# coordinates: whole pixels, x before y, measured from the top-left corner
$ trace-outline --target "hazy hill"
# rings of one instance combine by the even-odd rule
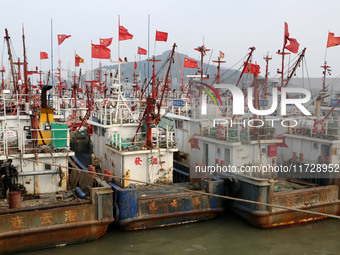
[[[183,71],[184,78],[186,83],[191,79],[186,76],[189,75],[199,74],[198,72],[201,66],[201,62],[198,60],[185,54],[178,53],[181,63]],[[170,76],[172,83],[173,88],[177,87],[182,78],[180,67],[178,61],[178,54],[175,52],[175,60],[171,67]],[[159,72],[158,78],[162,79],[165,75],[166,70],[168,65],[164,65],[170,54],[170,50],[164,52],[160,55],[155,56],[157,60],[161,60],[160,62],[156,62],[156,73]],[[221,68],[221,83],[235,83],[239,76],[240,72],[236,70],[224,68]],[[133,82],[134,61],[128,60],[128,62],[121,65],[121,70],[122,78],[126,81]],[[214,80],[217,73],[217,66],[211,59],[210,64],[204,63],[203,66],[203,72],[211,77],[207,81],[208,84],[211,84]],[[148,65],[148,61],[142,60],[141,62],[137,61],[137,65],[136,74],[141,74],[142,80],[143,80],[147,77]],[[198,68],[183,68],[184,58],[194,59],[198,64]],[[118,65],[109,65],[101,67],[104,69],[111,70],[113,71],[118,69]],[[149,62],[149,77],[153,76],[152,75],[152,62]],[[249,80],[250,75],[245,75],[245,79]],[[209,56],[208,55],[205,57],[205,61],[208,61]]]

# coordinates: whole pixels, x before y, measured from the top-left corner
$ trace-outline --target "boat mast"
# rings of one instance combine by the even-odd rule
[[[267,55],[264,58],[264,59],[266,62],[266,66],[265,81],[264,95],[264,99],[267,99],[267,95],[268,81],[268,74],[269,60],[273,59],[272,58],[271,56],[270,58],[267,51]]]
[[[24,72],[24,89],[23,93],[25,96],[25,102],[28,103],[31,97],[31,91],[28,82],[27,62],[26,50],[25,43],[24,27],[22,27],[22,31],[23,45],[24,63],[23,62]]]
[[[14,89],[14,93],[18,92],[17,83],[15,78],[15,74],[14,70],[13,61],[10,45],[10,37],[9,37],[7,28],[5,28],[5,38],[7,45],[9,59],[10,63],[11,71],[13,82]]]
[[[284,86],[285,87],[287,86],[290,80],[293,76],[294,75],[296,70],[303,58],[306,50],[306,48],[304,48],[300,54],[300,55],[293,68],[289,75],[288,74],[287,79]]]
[[[325,94],[326,90],[326,79],[327,71],[330,72],[330,66],[327,65],[327,61],[325,61],[323,66],[320,67],[324,69],[323,72],[323,83],[322,92],[324,92]]]
[[[213,60],[214,63],[218,63],[217,70],[217,74],[215,79],[216,83],[216,84],[220,84],[220,76],[221,78],[220,71],[220,64],[222,63],[226,63],[226,61],[220,60],[220,58],[219,56],[217,60]],[[217,91],[219,94],[221,89],[219,88],[218,88]]]
[[[255,47],[251,47],[250,49],[249,47],[250,51],[248,55],[246,62],[245,61],[244,66],[241,73],[239,78],[236,84],[236,86],[238,86],[242,77],[244,73],[246,68],[247,68],[249,61],[251,58],[253,53],[256,48]]]
[[[166,73],[165,78],[163,82],[164,83],[162,93],[161,95],[161,99],[158,105],[158,111],[157,124],[160,120],[160,109],[162,105],[162,103],[164,96],[165,93],[168,89],[168,80],[169,74],[171,67],[172,61],[174,54],[175,48],[177,47],[176,43],[174,43],[169,59],[169,64]]]
[[[4,74],[5,70],[3,66],[2,69],[0,71],[2,76],[1,81],[1,89],[4,90],[5,89],[4,82]]]

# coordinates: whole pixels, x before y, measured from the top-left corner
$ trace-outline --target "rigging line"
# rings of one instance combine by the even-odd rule
[[[178,71],[176,58],[174,56],[174,64],[176,72],[177,82],[178,87],[180,90],[180,81]]]
[[[283,73],[285,74],[289,73],[289,72],[293,67],[294,65],[291,66],[290,69],[288,68],[290,63],[289,63],[284,66],[284,70],[287,70]],[[296,60],[297,60],[297,59],[300,55],[302,52],[302,50],[299,54],[295,54],[297,55],[289,62],[292,62]],[[272,78],[277,78],[277,76],[281,76],[281,74],[276,73],[276,75]]]
[[[306,57],[304,57],[305,66],[307,77],[309,88],[311,92],[312,90],[310,79],[309,72],[308,73],[308,68],[307,64]]]
[[[206,70],[206,74],[207,76],[209,66],[210,66],[211,57],[212,57],[213,50],[212,48],[210,55],[207,66]]]
[[[329,83],[326,87],[327,89],[331,84],[332,86],[335,81],[336,83],[334,85],[338,83],[339,81],[340,80],[336,80],[340,77],[340,73],[338,76],[334,78],[334,80]]]
[[[174,189],[187,192],[210,196],[215,197],[232,200],[247,203],[260,205],[292,211],[305,213],[327,217],[336,219],[340,219],[340,216],[336,215],[318,212],[298,208],[294,208],[262,202],[239,198],[223,195],[208,193],[203,191],[193,190],[171,186],[163,184],[147,182],[126,178],[100,173],[95,172],[91,172],[91,173],[99,176],[108,177],[115,179],[122,180],[127,180],[127,181],[140,183],[158,187]],[[37,160],[31,160],[23,157],[13,156],[13,157],[37,163],[49,164],[49,165],[67,169],[75,170],[80,172],[84,172],[90,174],[89,170],[83,170],[79,168],[58,165],[53,163],[51,164],[44,162],[40,162],[36,159]]]
[[[3,41],[3,47],[1,59],[1,64],[3,65],[4,52],[5,48],[5,38]],[[2,67],[1,66],[1,68],[2,68]]]
[[[226,74],[230,71],[234,69],[233,68],[241,62],[245,60],[244,59],[248,56],[248,52],[246,55],[237,62],[231,67],[224,72],[220,75],[220,78],[222,78],[222,76]],[[236,71],[234,74],[232,74],[221,81],[223,81],[227,79],[231,76],[234,75],[236,75]],[[217,80],[217,79],[216,77],[210,85],[211,87]],[[238,69],[239,70],[240,70],[242,66]]]

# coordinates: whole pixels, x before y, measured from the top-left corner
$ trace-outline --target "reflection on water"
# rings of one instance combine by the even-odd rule
[[[297,226],[263,230],[252,227],[231,215],[222,215],[217,218],[209,221],[167,228],[133,232],[124,232],[113,226],[104,237],[96,241],[56,248],[24,253],[26,255],[43,255],[47,254],[51,255],[60,254],[85,255],[93,255],[98,254],[102,255],[115,254],[125,255],[146,254],[169,254],[173,255],[188,254],[207,254],[211,255],[220,254],[250,254],[254,255],[261,254],[277,255],[292,254],[312,255],[319,254],[323,255],[334,254],[340,254],[340,220],[328,220]]]

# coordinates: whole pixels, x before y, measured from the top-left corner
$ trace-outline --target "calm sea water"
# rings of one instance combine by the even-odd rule
[[[199,255],[206,254],[213,255],[220,254],[261,255],[265,254],[272,255],[298,254],[305,255],[319,255],[340,254],[340,220],[326,220],[309,224],[290,227],[263,230],[250,226],[234,216],[230,215],[222,215],[217,218],[209,221],[202,222],[167,228],[133,232],[128,232],[122,231],[115,227],[111,227],[104,237],[96,241],[37,251],[22,253],[26,255],[63,255],[67,254],[78,255],[103,255],[114,254],[125,255],[148,254],[148,255],[161,254],[177,255],[186,254],[190,255],[195,254]]]

